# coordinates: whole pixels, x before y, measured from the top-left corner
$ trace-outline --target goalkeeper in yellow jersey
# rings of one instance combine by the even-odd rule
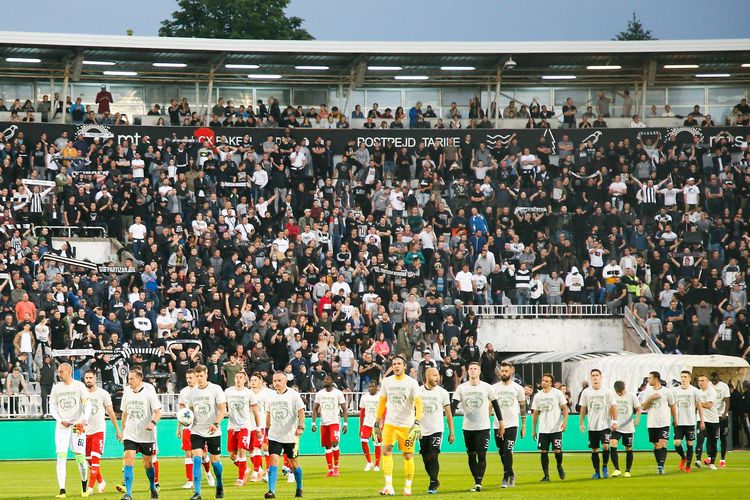
[[[419,440],[421,432],[420,421],[423,411],[422,399],[417,381],[405,374],[406,362],[402,356],[396,356],[392,363],[393,375],[384,379],[381,388],[375,424],[375,433],[382,435],[383,467],[385,478],[385,487],[380,491],[381,495],[394,495],[393,480],[393,451],[394,443],[398,443],[399,449],[403,452],[405,476],[404,495],[410,496],[415,467],[413,455],[416,441]]]

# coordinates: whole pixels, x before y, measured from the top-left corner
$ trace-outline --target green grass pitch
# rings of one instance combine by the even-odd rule
[[[465,454],[441,454],[440,492],[433,497],[455,499],[468,497],[537,499],[542,498],[566,499],[571,498],[649,498],[653,500],[669,498],[747,498],[750,470],[750,453],[736,451],[727,455],[727,468],[711,471],[705,468],[686,474],[678,471],[678,455],[670,452],[664,476],[657,476],[653,455],[649,453],[636,453],[632,478],[589,479],[592,473],[589,453],[565,454],[566,481],[557,479],[554,458],[551,462],[552,483],[540,484],[541,473],[538,454],[515,454],[517,485],[514,489],[501,489],[502,470],[497,454],[489,455],[483,494],[468,493],[472,485]],[[326,466],[323,456],[305,456],[301,460],[304,471],[304,497],[314,499],[340,499],[379,498],[378,493],[383,484],[382,472],[363,472],[364,460],[362,456],[345,455],[341,459],[341,475],[337,478],[325,478]],[[52,499],[57,493],[54,461],[0,461],[0,499]],[[185,482],[183,460],[174,458],[160,459],[160,499],[188,500],[193,493],[179,488]],[[262,498],[267,488],[265,483],[249,483],[243,487],[236,487],[237,470],[225,455],[223,459],[225,470],[225,499]],[[102,461],[102,472],[108,485],[104,495],[95,494],[93,498],[118,500],[121,495],[114,490],[115,483],[121,478],[121,461],[115,458]],[[417,457],[413,496],[426,497],[427,478],[421,460]],[[80,484],[74,463],[71,459],[68,463],[67,489],[69,498],[80,498]],[[135,468],[134,500],[149,498],[145,473],[139,465]],[[295,485],[286,483],[286,477],[280,477],[276,498],[293,498]],[[396,456],[394,480],[397,496],[402,496],[403,478],[402,460]],[[214,499],[214,489],[206,486],[204,477],[203,499]],[[621,462],[626,459],[621,451]]]

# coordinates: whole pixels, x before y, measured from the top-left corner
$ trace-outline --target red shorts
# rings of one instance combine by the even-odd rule
[[[339,425],[337,422],[336,424],[322,425],[320,429],[321,437],[321,445],[326,448],[331,447],[333,442],[339,442],[340,431],[339,430]]]
[[[372,435],[373,430],[373,426],[365,426],[363,425],[360,430],[360,438],[364,440],[369,440]]]
[[[191,438],[191,430],[188,428],[183,428],[182,433],[182,439],[181,450],[186,451],[192,451]]]
[[[247,450],[251,449],[250,431],[246,428],[242,429],[229,429],[228,433],[227,450],[231,453],[238,451],[240,449]]]
[[[262,437],[260,440],[258,437],[257,429],[251,433],[250,445],[250,449],[262,449],[264,445],[268,443],[267,433],[265,429],[261,429],[262,433]]]
[[[105,437],[104,432],[100,432],[89,435],[86,435],[86,442],[85,453],[87,458],[91,458],[92,456],[96,456],[101,457],[103,453],[104,443],[104,439]]]

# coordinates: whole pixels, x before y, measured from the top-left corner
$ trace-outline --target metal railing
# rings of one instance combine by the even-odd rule
[[[463,305],[463,313],[468,314],[471,310],[479,317],[498,317],[527,319],[534,318],[568,318],[591,317],[610,317],[617,316],[622,314],[619,308],[613,312],[606,304],[571,304],[549,305],[514,305],[504,304],[502,305]]]
[[[660,349],[653,340],[652,338],[639,323],[638,319],[635,317],[630,309],[626,307],[624,310],[624,321],[632,327],[641,340],[641,345],[648,348],[651,353],[656,353],[660,354],[662,353]]]
[[[37,226],[35,225],[32,230],[33,235],[36,237],[40,236],[36,231],[46,228],[48,229],[51,235],[55,236],[60,232],[62,236],[69,238],[73,237],[73,232],[83,237],[95,237],[90,234],[91,232],[100,234],[102,238],[107,237],[107,232],[104,227],[96,226],[86,226],[82,227],[76,226],[53,226],[41,225]]]

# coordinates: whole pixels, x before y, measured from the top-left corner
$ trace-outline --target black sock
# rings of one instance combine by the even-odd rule
[[[563,459],[563,453],[561,450],[559,453],[555,453],[555,457],[557,465],[558,470],[562,467]]]
[[[477,463],[476,484],[482,484],[484,474],[485,474],[487,464],[486,457],[486,452],[478,452],[477,457]]]
[[[681,459],[683,459],[685,458],[685,454],[682,446],[681,444],[677,446],[675,446],[675,451],[677,452]]]
[[[619,459],[618,452],[617,448],[610,448],[609,452],[610,452],[612,463],[615,469],[619,471]]]
[[[592,464],[595,472],[599,474],[600,468],[600,460],[598,452],[592,452],[591,455]]]
[[[668,455],[668,451],[666,447],[660,449],[660,464],[658,465],[664,466]]]
[[[506,474],[508,478],[514,475],[513,468],[513,453],[509,451],[505,456],[503,464],[504,464],[505,475]]]
[[[476,476],[477,458],[476,453],[469,453],[468,456],[468,462],[471,474],[474,479]]]
[[[439,456],[440,455],[436,454],[432,456],[432,465],[433,475],[430,476],[433,481],[437,482],[438,480],[440,468],[439,460]]]
[[[660,449],[655,448],[653,451],[654,456],[657,464],[658,465],[660,461]]]
[[[603,449],[602,456],[603,467],[607,467],[609,463],[610,457],[610,452],[609,448]]]
[[[626,471],[630,471],[632,467],[634,459],[634,452],[631,450],[626,450]]]
[[[88,481],[81,481],[82,483],[82,492],[86,493],[88,485]]]
[[[727,447],[727,436],[722,432],[720,436],[720,437],[721,453],[720,451],[721,460],[725,460]]]
[[[549,476],[549,458],[548,453],[541,453],[541,463],[543,471],[545,477]]]
[[[690,444],[688,444],[686,457],[687,459],[687,465],[690,466],[693,456],[693,446]]]

